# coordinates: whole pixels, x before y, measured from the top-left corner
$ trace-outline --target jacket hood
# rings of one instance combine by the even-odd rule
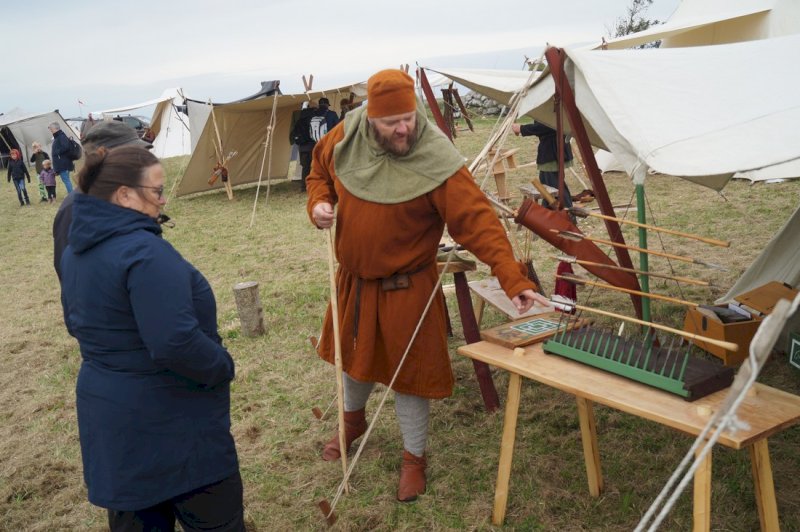
[[[73,206],[73,217],[69,231],[68,242],[74,253],[79,254],[84,252],[110,238],[131,233],[142,230],[151,232],[156,235],[161,235],[162,231],[160,227],[153,218],[134,210],[118,206],[107,201],[85,194],[75,194]]]

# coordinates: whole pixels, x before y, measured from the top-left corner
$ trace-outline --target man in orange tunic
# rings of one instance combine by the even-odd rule
[[[352,111],[318,143],[313,152],[312,167],[307,179],[309,217],[318,228],[329,228],[336,222],[337,286],[342,360],[344,372],[346,450],[367,428],[364,406],[375,382],[390,384],[438,280],[435,256],[446,222],[450,236],[488,265],[522,314],[537,301],[545,305],[549,302],[533,290],[537,287],[524,276],[525,268],[515,260],[504,231],[492,207],[464,165],[464,159],[448,139],[428,122],[423,110],[418,110],[413,80],[401,70],[383,70],[369,78],[367,105]],[[447,347],[444,298],[435,297],[392,387],[404,445],[403,459],[397,498],[406,503],[425,491],[426,448],[429,400],[443,398],[452,394],[453,378]],[[331,311],[328,307],[318,348],[321,358],[333,364],[334,354]],[[339,436],[334,436],[323,448],[324,460],[340,459]]]

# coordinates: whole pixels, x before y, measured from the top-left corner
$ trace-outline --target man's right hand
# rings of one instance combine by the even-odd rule
[[[334,213],[332,205],[326,202],[320,202],[315,205],[312,210],[312,217],[315,223],[318,227],[323,229],[332,227],[334,220]]]
[[[520,124],[515,124],[517,123],[513,124],[512,124],[511,128],[513,133],[518,136],[519,134],[520,136]]]

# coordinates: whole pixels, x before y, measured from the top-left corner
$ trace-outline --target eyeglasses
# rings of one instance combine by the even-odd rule
[[[155,191],[159,200],[163,198],[164,185],[158,187],[142,185],[125,185],[131,187],[149,189]]]

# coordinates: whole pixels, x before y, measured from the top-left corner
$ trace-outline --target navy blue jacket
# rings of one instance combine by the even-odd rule
[[[540,165],[558,160],[558,144],[557,131],[539,122],[534,122],[529,124],[525,124],[520,127],[520,136],[537,136],[539,140],[536,163]],[[570,144],[565,135],[564,148],[564,162],[573,160],[573,155]]]
[[[73,171],[74,169],[74,164],[68,155],[70,151],[69,140],[65,133],[61,130],[57,130],[53,136],[52,155],[52,162],[53,168],[56,173],[60,173],[66,170]]]
[[[83,194],[74,195],[73,220],[62,262],[62,304],[67,328],[80,344],[82,360],[76,387],[79,436],[89,501],[101,507],[130,511],[145,508],[234,474],[239,467],[230,427],[230,403],[229,382],[234,378],[234,363],[217,332],[215,297],[206,279],[161,237],[161,229],[150,216]]]
[[[10,182],[12,178],[16,181],[25,179],[27,176],[27,180],[30,184],[30,175],[28,171],[25,163],[20,159],[15,160],[8,158],[8,166],[7,181]]]

